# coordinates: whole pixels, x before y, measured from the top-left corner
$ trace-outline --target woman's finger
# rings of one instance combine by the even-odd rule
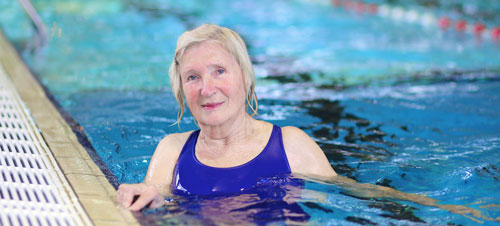
[[[120,185],[120,186],[117,193],[117,200],[123,207],[127,208],[131,206],[135,195],[139,195],[143,189],[140,189],[145,185],[139,184],[122,184],[124,185]]]
[[[149,191],[142,194],[139,197],[129,208],[130,210],[134,211],[138,211],[153,201],[153,200],[158,194],[155,192],[151,192],[151,190],[149,190]]]

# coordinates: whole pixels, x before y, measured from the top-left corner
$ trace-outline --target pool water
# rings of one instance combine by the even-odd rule
[[[292,125],[302,128],[317,141],[338,173],[359,182],[388,186],[404,192],[422,195],[438,200],[443,204],[464,205],[479,210],[490,219],[500,217],[500,60],[500,43],[481,40],[462,34],[397,22],[371,15],[360,15],[305,1],[167,1],[37,1],[36,5],[49,28],[50,45],[38,50],[30,49],[31,27],[16,2],[0,0],[0,25],[45,86],[52,92],[59,103],[83,127],[95,150],[121,183],[142,182],[155,146],[166,134],[196,129],[191,116],[187,113],[179,127],[170,125],[176,121],[177,105],[169,87],[167,70],[173,54],[177,37],[185,30],[207,22],[220,24],[238,31],[246,41],[256,70],[260,118],[281,126]],[[195,197],[173,196],[166,207],[137,214],[141,222],[163,224],[173,223],[202,224],[240,223],[273,224],[295,223],[326,224],[467,225],[476,224],[495,225],[492,220],[474,219],[440,209],[394,199],[365,198],[333,182],[318,181],[297,176],[270,180],[249,193],[216,197]],[[405,6],[440,14],[454,13],[454,7],[475,8],[478,15],[490,15],[491,11],[500,7],[499,2],[446,4],[442,1],[427,1],[435,3],[432,7],[415,3]],[[478,18],[492,25],[498,19],[485,16]],[[281,182],[298,179],[300,186]]]

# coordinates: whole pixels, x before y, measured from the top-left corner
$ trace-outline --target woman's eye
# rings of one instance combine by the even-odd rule
[[[197,77],[196,75],[190,75],[187,77],[187,81],[195,80]]]
[[[218,70],[216,71],[218,75],[224,74],[225,72],[225,70],[221,68],[218,68],[220,69],[216,69]]]

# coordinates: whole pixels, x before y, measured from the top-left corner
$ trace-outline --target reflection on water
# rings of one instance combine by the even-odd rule
[[[167,204],[161,208],[147,210],[135,214],[141,223],[146,224],[166,225],[172,224],[207,225],[240,225],[255,224],[260,225],[277,223],[296,224],[303,224],[307,222],[314,224],[337,223],[361,223],[367,225],[377,225],[383,222],[387,223],[400,221],[405,222],[424,223],[426,222],[413,214],[417,208],[388,200],[363,198],[352,195],[337,185],[324,182],[311,181],[301,177],[289,176],[283,176],[272,178],[265,178],[254,188],[242,194],[211,196],[174,195],[166,198]],[[346,195],[352,198],[351,202],[360,207],[369,208],[373,211],[368,211],[362,216],[350,215],[331,221],[332,216],[339,212],[343,212],[343,207],[339,206],[329,205],[326,199],[327,194],[305,188],[304,183],[317,184],[327,187],[330,194]],[[317,216],[311,223],[311,215]]]
[[[457,225],[440,217],[441,214],[445,213],[449,210],[457,215],[466,216],[479,223],[483,219],[490,221],[495,220],[479,211],[462,206],[438,205],[440,209],[433,209],[434,215],[425,219],[416,215],[422,210],[430,211],[429,207],[417,205],[413,203],[407,204],[399,197],[384,194],[377,192],[369,194],[377,189],[366,189],[358,190],[345,180],[340,178],[331,180],[331,182],[308,179],[297,175],[264,178],[253,188],[242,193],[211,196],[197,196],[185,194],[175,194],[165,198],[166,204],[161,208],[145,210],[134,214],[141,223],[148,225],[153,224],[224,225],[229,224],[236,225],[300,224],[321,225],[328,224],[343,225],[349,222],[371,225],[378,225],[401,224],[405,225],[438,224]],[[420,202],[424,199],[410,195]]]
[[[310,217],[302,208],[297,201],[300,199],[304,181],[300,179],[288,176],[282,176],[273,178],[264,178],[253,188],[241,194],[234,194],[211,196],[199,196],[184,194],[179,194],[169,198],[173,202],[168,202],[166,206],[158,209],[144,211],[144,215],[138,214],[140,220],[144,222],[155,222],[159,224],[181,223],[179,221],[190,224],[197,223],[200,218],[203,225],[222,225],[226,224],[237,225],[253,223],[257,225],[276,222],[283,222],[304,223],[308,221]],[[308,202],[304,205],[314,208],[319,208],[318,204],[312,202]]]

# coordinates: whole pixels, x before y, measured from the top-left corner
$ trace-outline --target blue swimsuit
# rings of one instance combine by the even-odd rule
[[[281,128],[274,125],[271,136],[265,148],[258,156],[246,163],[235,167],[221,168],[213,167],[205,165],[196,158],[195,151],[196,144],[200,131],[196,131],[191,134],[185,144],[180,154],[175,168],[172,186],[174,190],[178,190],[198,195],[220,194],[244,191],[253,187],[257,182],[261,178],[271,177],[284,174],[290,174],[291,172],[285,152],[282,139]]]

